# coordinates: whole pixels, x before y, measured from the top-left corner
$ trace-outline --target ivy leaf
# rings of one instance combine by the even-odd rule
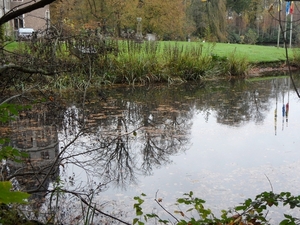
[[[4,181],[6,182],[0,182],[0,203],[8,204],[11,203],[28,203],[24,200],[27,199],[30,195],[24,192],[16,191],[11,191],[12,187],[12,183],[8,181]]]

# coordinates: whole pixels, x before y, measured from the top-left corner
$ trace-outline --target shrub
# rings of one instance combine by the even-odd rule
[[[145,224],[143,221],[147,222],[151,220],[155,220],[162,224],[175,224],[171,221],[176,221],[176,225],[205,225],[209,224],[214,225],[235,225],[258,224],[262,224],[269,225],[269,218],[267,218],[270,207],[283,207],[285,206],[295,210],[300,207],[300,196],[294,196],[287,192],[282,192],[277,194],[272,191],[268,192],[264,192],[256,196],[255,199],[246,199],[244,202],[230,210],[221,210],[220,218],[215,216],[211,210],[205,207],[205,200],[193,196],[193,192],[186,193],[183,198],[178,198],[177,200],[178,210],[171,212],[162,205],[162,199],[156,197],[155,202],[160,206],[162,210],[168,214],[170,218],[166,219],[162,219],[158,214],[152,213],[144,213],[141,205],[145,202],[142,198],[147,195],[143,194],[140,197],[137,196],[133,198],[137,201],[134,205],[137,217],[133,219],[133,224],[137,224],[141,225]],[[288,214],[284,214],[284,218],[280,223],[280,225],[290,225],[299,224],[299,218],[296,218]],[[186,211],[182,209],[187,208]]]
[[[254,30],[250,29],[249,29],[245,35],[245,43],[250,44],[256,44],[257,42],[258,36],[256,32]]]

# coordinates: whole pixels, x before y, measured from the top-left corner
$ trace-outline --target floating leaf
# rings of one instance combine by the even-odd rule
[[[184,217],[185,216],[183,212],[181,211],[174,211],[174,213],[182,214],[180,215]]]

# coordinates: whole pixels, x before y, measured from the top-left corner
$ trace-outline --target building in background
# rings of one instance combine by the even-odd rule
[[[0,17],[1,17],[11,9],[10,4],[11,0],[0,0]],[[11,28],[11,23],[7,23],[5,26],[5,34],[6,36],[10,36],[11,34],[12,29]]]

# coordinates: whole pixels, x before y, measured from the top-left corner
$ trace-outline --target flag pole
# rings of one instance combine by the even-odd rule
[[[292,26],[293,18],[293,14],[291,14],[290,28],[290,38],[289,42],[290,40],[289,44],[289,48],[291,48],[292,36]]]
[[[285,11],[285,20],[284,35],[284,48],[288,46],[286,46],[287,44],[286,36],[287,32],[287,17],[288,13],[287,9],[288,5],[288,2],[286,2]]]
[[[292,2],[288,1],[286,3],[286,9],[285,24],[284,39],[284,47],[287,47],[287,28],[288,30],[287,26],[288,16],[290,13],[290,9],[291,3]]]
[[[290,38],[289,42],[290,40],[289,44],[289,48],[293,47],[292,46],[291,42],[292,44],[292,34],[293,28],[292,30],[293,17],[294,5],[292,4],[294,4],[292,0],[290,7],[290,13],[291,17],[290,24]]]
[[[284,36],[284,47],[287,47],[287,15],[286,13],[285,21]]]
[[[277,44],[277,48],[279,48],[280,36],[281,29],[280,28],[280,22],[279,20],[278,31]],[[278,13],[280,14],[281,12],[281,0],[278,0]],[[280,19],[280,15],[279,16]]]

